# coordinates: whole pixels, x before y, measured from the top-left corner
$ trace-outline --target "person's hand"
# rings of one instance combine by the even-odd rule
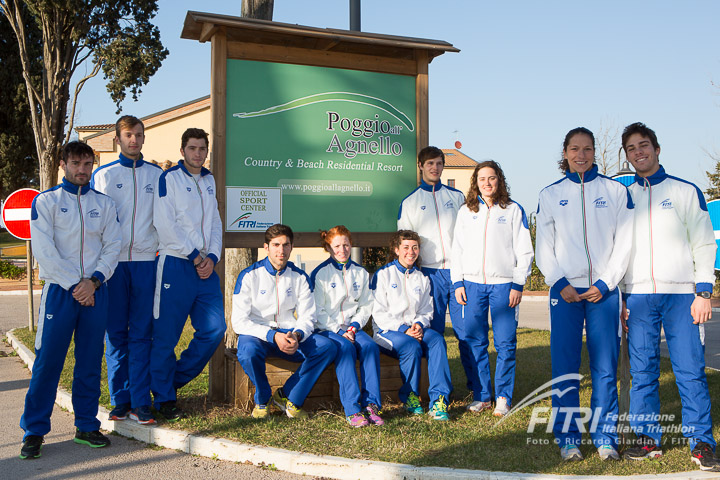
[[[510,308],[514,308],[519,305],[522,299],[522,292],[512,289],[510,290],[509,299],[509,306]]]
[[[293,355],[297,351],[299,344],[297,336],[292,332],[280,333],[282,332],[276,332],[274,336],[274,340],[279,349],[284,353],[288,355]]]
[[[196,265],[196,270],[199,277],[203,280],[209,278],[213,271],[214,265],[213,260],[206,256],[203,260]]]
[[[691,315],[694,319],[693,324],[702,324],[708,321],[712,317],[712,313],[711,300],[696,296],[696,297],[691,306]]]
[[[628,331],[627,321],[629,316],[628,313],[626,303],[623,299],[620,315],[620,319],[623,330],[627,333]]]
[[[592,303],[596,303],[602,299],[602,294],[598,288],[592,285],[587,291],[578,297],[582,300],[587,300]]]
[[[351,342],[355,343],[355,332],[354,328],[350,328],[344,332],[342,336]]]
[[[566,303],[573,303],[581,301],[580,297],[575,289],[572,285],[568,285],[559,292],[561,296]]]
[[[73,290],[72,294],[73,298],[77,301],[83,306],[94,306],[94,300],[95,286],[92,281],[88,278],[82,280],[77,284]]]
[[[467,303],[467,299],[465,289],[465,287],[458,287],[455,291],[455,297],[457,301],[460,305],[466,305]]]
[[[414,338],[419,341],[422,341],[423,337],[424,334],[423,329],[420,324],[416,323],[414,323],[405,333],[413,338]]]

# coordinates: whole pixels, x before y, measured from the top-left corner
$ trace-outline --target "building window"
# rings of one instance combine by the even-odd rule
[[[455,181],[454,179],[450,179],[447,181],[447,185],[450,187],[455,188]]]

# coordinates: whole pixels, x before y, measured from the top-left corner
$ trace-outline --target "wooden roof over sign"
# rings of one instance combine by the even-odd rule
[[[312,27],[239,17],[191,11],[187,12],[181,38],[207,42],[220,29],[224,30],[228,41],[322,50],[343,53],[353,53],[403,59],[415,59],[417,50],[427,52],[429,60],[446,52],[460,52],[451,44],[444,41],[361,32],[337,29]]]

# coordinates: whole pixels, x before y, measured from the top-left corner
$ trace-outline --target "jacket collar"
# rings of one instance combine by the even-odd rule
[[[78,195],[78,189],[80,189],[80,194],[83,195],[87,193],[90,189],[89,185],[87,185],[80,187],[70,182],[64,177],[63,177],[61,185],[64,190],[74,195]]]
[[[348,261],[347,262],[343,264],[337,261],[331,256],[329,258],[329,262],[334,268],[338,270],[349,269],[350,266],[354,263],[352,259],[348,259]]]
[[[408,269],[403,266],[399,261],[398,259],[397,259],[392,262],[397,268],[401,273],[405,274],[406,272],[408,273],[412,273],[418,270],[418,269],[415,264],[412,267]]]
[[[441,190],[444,186],[440,181],[436,185],[432,185],[428,184],[423,180],[421,180],[421,183],[419,187],[420,188],[426,191],[430,192],[437,191]]]
[[[263,265],[266,270],[270,275],[275,276],[276,274],[283,275],[285,271],[287,271],[289,263],[281,270],[280,271],[276,270],[270,261],[268,257],[267,257],[261,261]]]
[[[597,178],[598,174],[598,168],[596,164],[593,164],[590,170],[589,170],[582,175],[583,184],[589,182]],[[565,174],[568,179],[577,184],[581,183],[581,174],[574,172],[572,172],[568,169]]]
[[[184,160],[179,160],[178,165],[183,172],[188,176],[192,176],[192,174],[188,171],[186,167],[185,168]],[[204,167],[201,167],[201,170],[200,175],[203,177],[211,173],[209,170]]]
[[[140,153],[140,158],[136,161],[133,160],[125,156],[121,153],[119,155],[119,161],[121,165],[125,167],[132,168],[134,163],[136,168],[142,167],[141,166],[145,163],[146,163],[143,159],[142,153],[141,155]]]
[[[635,182],[642,186],[646,186],[646,181],[652,186],[658,184],[664,180],[668,177],[668,176],[661,164],[657,172],[648,177],[641,177],[636,174],[635,177]]]

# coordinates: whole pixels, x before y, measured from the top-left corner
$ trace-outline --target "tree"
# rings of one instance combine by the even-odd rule
[[[254,263],[258,257],[258,248],[225,248],[225,310],[229,319],[229,314],[232,310],[232,298],[236,280],[240,272]],[[241,17],[254,18],[266,20],[272,20],[274,0],[242,0]],[[234,348],[237,344],[237,337],[231,327],[227,329],[225,345],[229,348]]]
[[[715,169],[714,173],[706,171],[707,176],[709,181],[709,187],[705,190],[705,194],[707,195],[710,200],[712,200],[720,198],[720,153],[714,152],[710,152],[706,150],[706,154],[715,162]]]
[[[157,0],[118,0],[111,2],[96,0],[0,0],[0,11],[8,21],[17,42],[30,109],[30,115],[39,167],[40,186],[43,190],[56,184],[60,149],[69,139],[72,130],[74,113],[79,94],[86,82],[102,70],[111,97],[120,111],[120,104],[126,97],[128,89],[135,101],[142,88],[157,70],[169,52],[161,44],[159,29],[150,22],[157,12]],[[33,53],[29,40],[27,25],[33,21],[42,35],[42,57],[41,82],[33,83]],[[70,87],[78,68],[91,59],[92,70],[79,79],[72,94]]]
[[[0,85],[4,86],[0,90],[0,198],[4,198],[18,188],[39,186],[37,171],[37,155],[34,142],[29,107],[22,69],[15,38],[6,19],[0,15]],[[35,86],[39,85],[41,66],[40,58],[42,51],[41,36],[33,21],[26,23],[27,44],[31,54],[31,79]]]
[[[598,170],[604,175],[613,175],[617,172],[619,165],[619,144],[618,140],[619,132],[619,127],[612,125],[605,125],[601,122],[600,128],[596,136],[596,142],[597,146],[596,150]]]

